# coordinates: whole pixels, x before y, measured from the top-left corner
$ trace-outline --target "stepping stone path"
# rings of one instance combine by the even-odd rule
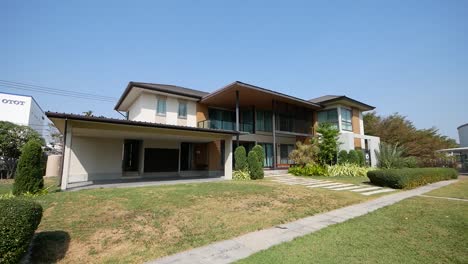
[[[380,187],[368,185],[363,185],[349,184],[340,182],[336,182],[323,180],[309,179],[301,178],[287,174],[283,175],[277,175],[268,177],[272,179],[272,181],[289,185],[302,185],[308,188],[322,188],[335,191],[349,191],[361,194],[367,196],[382,193],[391,192],[396,190]]]

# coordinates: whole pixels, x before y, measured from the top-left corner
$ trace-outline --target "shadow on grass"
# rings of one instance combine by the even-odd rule
[[[64,258],[68,249],[70,241],[70,236],[67,232],[61,231],[44,231],[36,234],[32,242],[31,254],[30,257],[31,263],[54,263]]]

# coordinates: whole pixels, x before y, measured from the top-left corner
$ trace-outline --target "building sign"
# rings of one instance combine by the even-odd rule
[[[4,104],[10,104],[19,105],[23,105],[27,102],[18,100],[7,99],[3,99],[0,101]]]

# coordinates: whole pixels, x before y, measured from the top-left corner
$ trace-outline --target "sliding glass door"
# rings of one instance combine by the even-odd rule
[[[273,144],[269,143],[259,143],[257,144],[261,145],[264,150],[265,157],[264,160],[264,167],[273,167]]]

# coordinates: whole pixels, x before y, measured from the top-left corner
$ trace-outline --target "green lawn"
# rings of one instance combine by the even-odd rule
[[[450,197],[455,198],[468,199],[468,178],[466,177],[461,177],[458,182],[454,183],[449,186],[432,191],[425,194],[427,195],[443,197]]]
[[[34,263],[48,263],[52,262],[69,263],[139,263],[207,244],[308,216],[371,199],[355,193],[312,189],[301,186],[290,186],[269,181],[249,181],[243,182],[225,181],[220,182],[129,188],[100,189],[71,192],[54,192],[35,198],[45,208],[43,217],[33,244],[32,257]]]
[[[12,189],[13,181],[12,179],[1,179],[0,182],[0,195],[9,193]]]
[[[376,211],[367,215],[350,220],[324,229],[317,232],[271,248],[253,255],[239,262],[240,263],[382,263],[467,263],[468,257],[468,202],[421,197],[415,197]],[[449,186],[434,192],[439,192],[443,195],[459,194],[461,192],[468,193],[468,186],[464,180],[459,184]]]

